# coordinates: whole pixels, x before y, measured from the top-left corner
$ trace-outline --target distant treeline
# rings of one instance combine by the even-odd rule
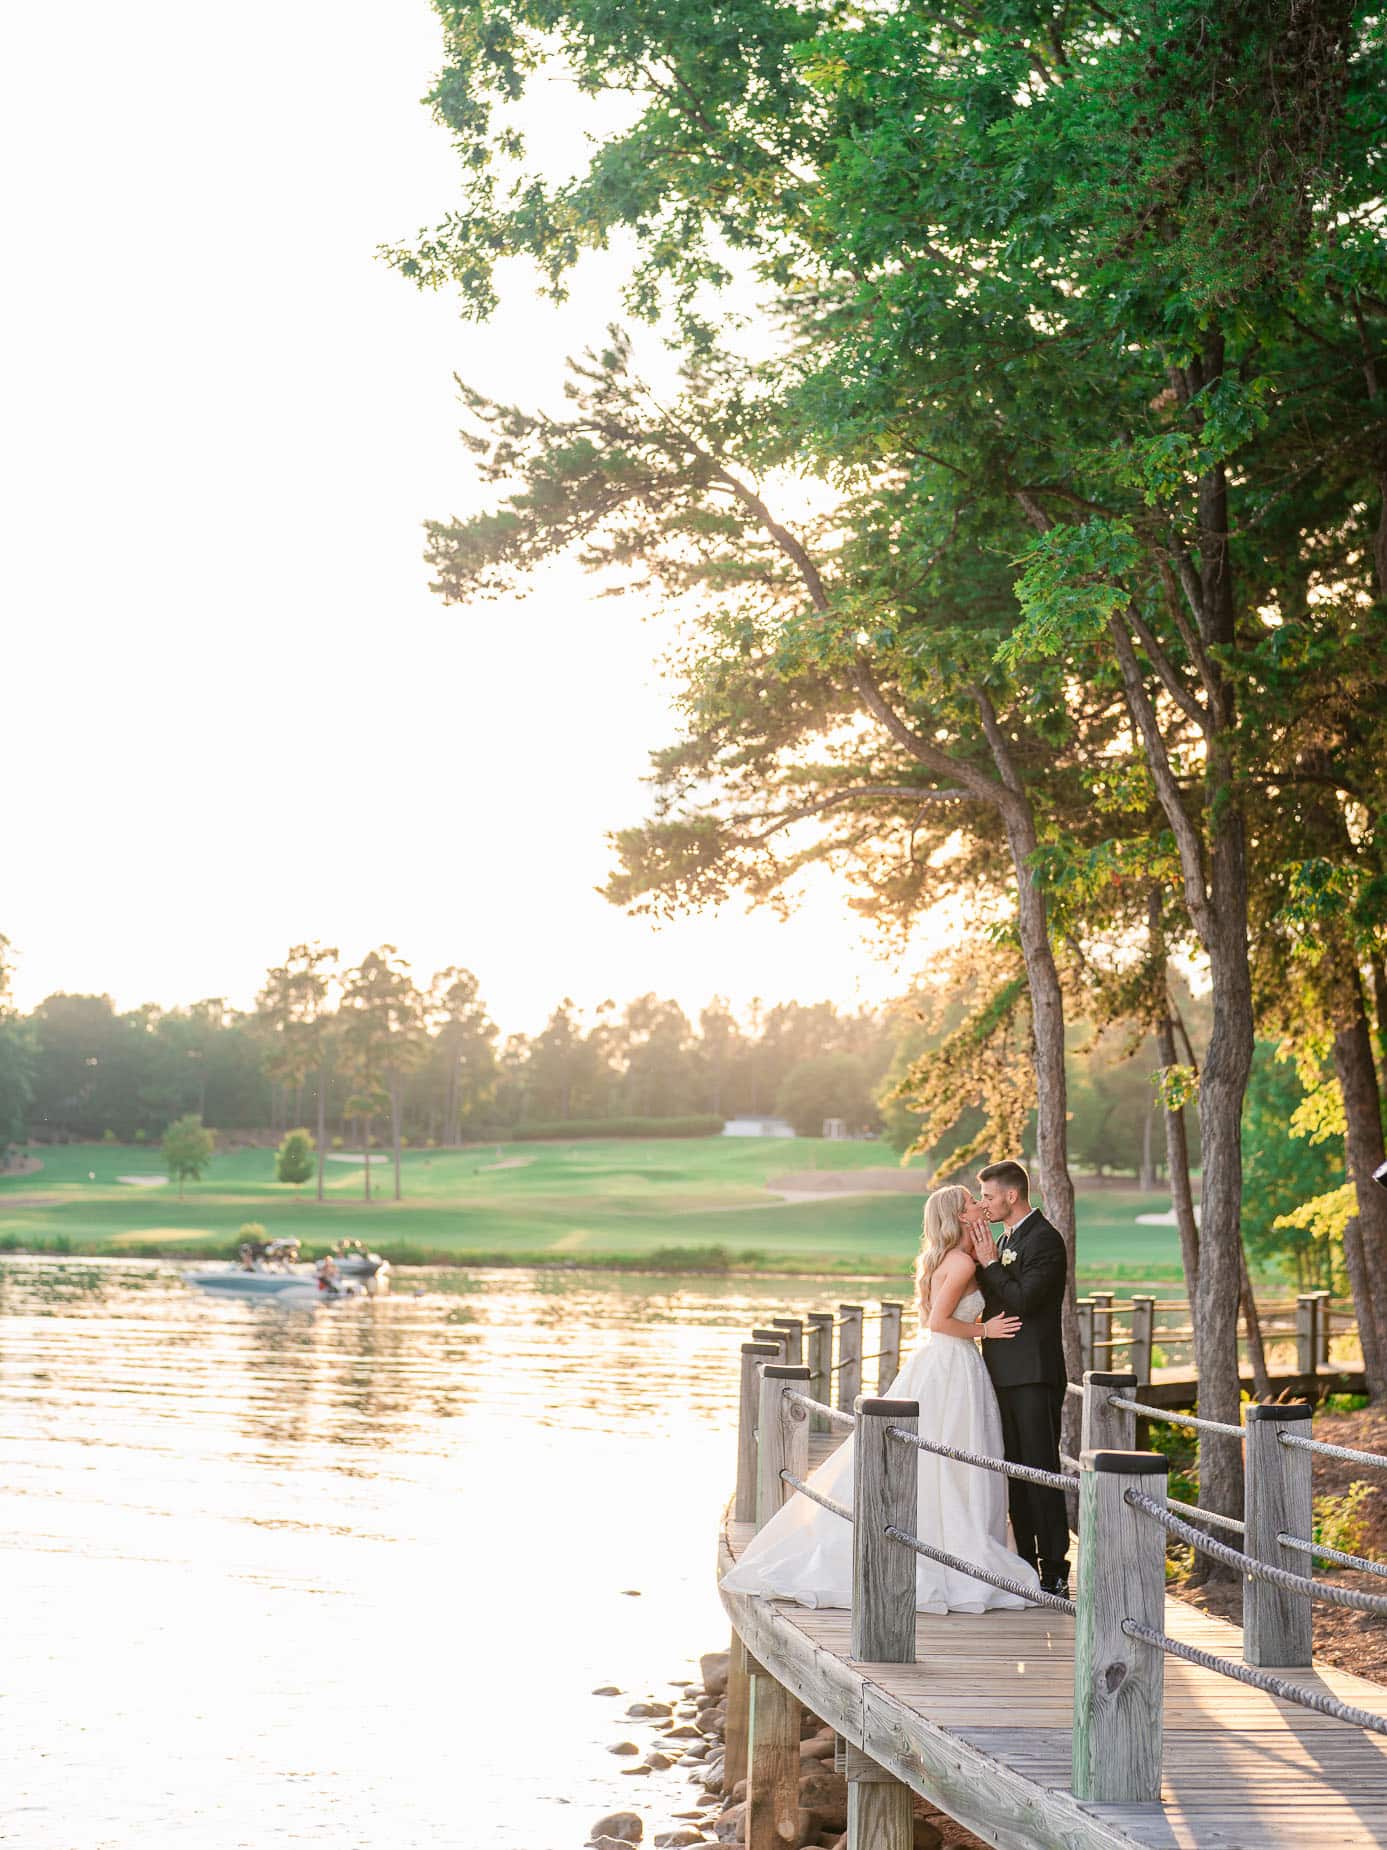
[[[157,1141],[173,1118],[191,1112],[222,1133],[274,1137],[300,1123],[354,1148],[366,1141],[448,1145],[485,1138],[712,1134],[732,1116],[783,1117],[803,1135],[821,1135],[825,1119],[841,1119],[853,1134],[882,1134],[898,1150],[911,1143],[920,1119],[889,1096],[896,1079],[962,1016],[968,999],[924,991],[877,1010],[843,1011],[830,1002],[754,1005],[740,1014],[716,997],[692,1019],[675,1001],[651,995],[585,1012],[565,997],[537,1035],[500,1035],[471,972],[452,966],[421,984],[390,945],[347,967],[320,946],[298,946],[267,977],[254,1009],[238,1012],[216,997],[181,1008],[117,1011],[108,996],[54,994],[27,1016],[0,1008],[0,1142],[88,1140]],[[1072,1056],[1073,1147],[1093,1170],[1154,1174],[1152,1059],[1123,1036],[1110,1035]]]

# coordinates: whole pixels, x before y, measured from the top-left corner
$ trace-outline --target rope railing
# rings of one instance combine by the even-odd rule
[[[852,1512],[847,1507],[813,1488],[809,1483],[788,1471],[782,1469],[779,1474],[781,1480],[792,1486],[795,1490],[831,1513],[851,1523],[854,1519]]]
[[[786,1399],[812,1413],[817,1413],[835,1424],[851,1429],[855,1426],[854,1414],[834,1408],[807,1395],[787,1388],[783,1393]]]
[[[1009,1460],[993,1458],[943,1444],[889,1425],[886,1429],[887,1436],[927,1452],[1023,1481],[1034,1483],[1067,1492],[1071,1487],[1069,1479],[1061,1474],[1023,1465]]]
[[[889,1538],[918,1554],[965,1576],[977,1580],[1018,1597],[1032,1604],[1052,1607],[1073,1616],[1076,1609],[1073,1601],[1038,1587],[1033,1588],[1003,1575],[994,1574],[979,1566],[936,1548],[894,1525],[888,1525],[883,1531]]]
[[[1281,1444],[1290,1448],[1308,1451],[1348,1462],[1359,1463],[1381,1469],[1387,1469],[1387,1456],[1380,1454],[1358,1450],[1283,1432],[1278,1435]]]
[[[1387,1578],[1387,1563],[1354,1555],[1320,1543],[1278,1532],[1277,1540],[1282,1546],[1312,1555],[1339,1565],[1381,1577]]]
[[[1244,1428],[1240,1425],[1204,1419],[1196,1416],[1158,1408],[1117,1395],[1108,1395],[1108,1405],[1154,1420],[1188,1426],[1197,1430],[1208,1431],[1240,1438],[1245,1436]]]
[[[1175,1511],[1184,1516],[1244,1534],[1247,1526],[1242,1520],[1208,1509],[1190,1505],[1168,1497],[1165,1508]]]
[[[1170,1513],[1166,1506],[1138,1491],[1127,1490],[1126,1502],[1162,1525],[1167,1531],[1198,1551],[1234,1569],[1245,1577],[1262,1581],[1309,1599],[1377,1615],[1387,1615],[1387,1596],[1336,1586],[1293,1573],[1218,1542]]]
[[[1276,1697],[1338,1720],[1387,1736],[1387,1717],[1346,1704],[1324,1692],[1306,1689],[1270,1672],[1225,1658],[1172,1638],[1167,1634],[1130,1619],[1124,1619],[1121,1628],[1124,1633],[1206,1670],[1212,1671]]]

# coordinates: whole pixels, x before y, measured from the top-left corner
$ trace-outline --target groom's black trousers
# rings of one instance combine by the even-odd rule
[[[1065,1387],[1038,1383],[996,1388],[1001,1417],[1005,1457],[1012,1461],[1056,1473],[1060,1472],[1059,1447]],[[1014,1479],[1008,1479],[1009,1511],[1017,1554],[1050,1573],[1064,1573],[1069,1551],[1069,1528],[1065,1493]]]

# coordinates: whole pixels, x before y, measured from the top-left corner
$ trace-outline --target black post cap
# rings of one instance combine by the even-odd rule
[[[780,1353],[780,1344],[748,1342],[741,1345],[741,1354],[746,1355],[760,1356],[758,1355],[774,1356]]]
[[[767,1364],[762,1372],[765,1378],[784,1381],[810,1381],[812,1371],[805,1365],[776,1364]]]
[[[1135,1388],[1138,1384],[1138,1376],[1134,1373],[1113,1373],[1093,1371],[1085,1371],[1084,1381],[1100,1387],[1130,1387]]]
[[[1170,1462],[1164,1453],[1157,1452],[1120,1451],[1114,1450],[1086,1450],[1081,1455],[1081,1465],[1083,1469],[1102,1474],[1166,1476]]]
[[[897,1399],[863,1396],[858,1396],[855,1405],[857,1411],[866,1416],[896,1418],[918,1418],[920,1407],[918,1400]]]
[[[1281,1420],[1292,1421],[1313,1419],[1314,1409],[1309,1402],[1297,1402],[1249,1405],[1243,1410],[1247,1421]]]

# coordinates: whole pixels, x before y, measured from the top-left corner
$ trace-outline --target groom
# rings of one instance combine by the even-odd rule
[[[1061,1337],[1061,1308],[1066,1287],[1067,1261],[1061,1234],[1029,1200],[1029,1176],[1019,1161],[1001,1161],[980,1169],[981,1201],[967,1222],[984,1301],[983,1318],[1006,1312],[1021,1318],[1021,1328],[1009,1339],[983,1339],[983,1357],[1000,1406],[1005,1459],[1058,1473],[1060,1428],[1067,1379]],[[1038,1569],[1043,1589],[1068,1597],[1069,1532],[1066,1499],[1061,1492],[1009,1478],[1009,1509],[1016,1551]],[[1001,1237],[995,1240],[988,1223],[1001,1223]]]

